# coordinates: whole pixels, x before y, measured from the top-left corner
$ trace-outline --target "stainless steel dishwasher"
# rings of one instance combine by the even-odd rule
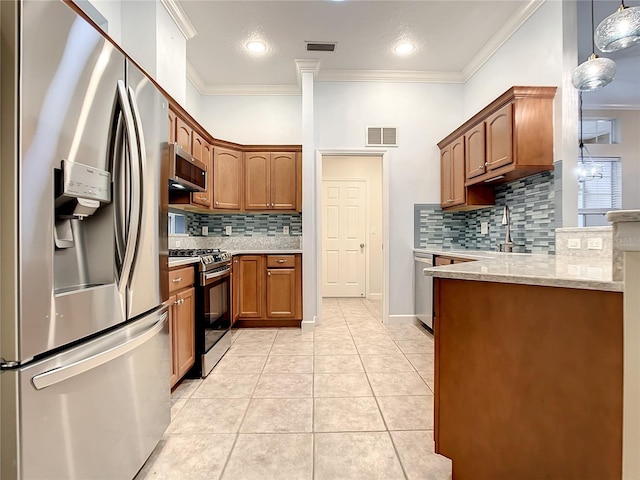
[[[428,327],[433,330],[433,277],[424,275],[422,269],[433,266],[433,255],[424,253],[420,253],[414,252],[414,304],[416,317]]]

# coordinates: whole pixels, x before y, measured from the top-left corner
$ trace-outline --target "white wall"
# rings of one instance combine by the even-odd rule
[[[177,101],[183,106],[186,102],[187,95],[186,62],[186,39],[166,10],[160,3],[156,2],[156,73],[155,77],[159,84]]]
[[[367,296],[381,298],[383,285],[382,214],[382,157],[351,156],[323,156],[322,172],[323,180],[355,178],[367,180],[367,240]]]
[[[640,209],[640,110],[584,110],[584,117],[616,119],[619,136],[618,143],[607,145],[588,144],[588,149],[593,157],[620,157],[622,165],[622,209]]]
[[[316,147],[321,150],[363,150],[365,143],[365,126],[370,125],[394,126],[398,128],[398,148],[389,148],[389,173],[390,243],[388,247],[390,258],[390,287],[389,310],[391,315],[413,315],[412,281],[413,215],[413,203],[439,203],[439,153],[436,143],[462,122],[463,102],[462,85],[446,85],[407,83],[333,82],[317,82],[314,93],[315,111]]]
[[[252,96],[218,96],[214,95],[188,98],[187,111],[198,110],[199,115],[197,119],[208,132],[216,138],[243,144],[293,144],[300,145],[302,141],[302,109],[301,96],[282,96],[274,95]],[[196,109],[193,104],[194,100],[200,104]]]
[[[121,44],[121,2],[112,0],[88,0],[89,3],[107,20],[108,24],[106,29],[108,34],[116,43]],[[78,5],[83,9],[83,2],[79,2]]]

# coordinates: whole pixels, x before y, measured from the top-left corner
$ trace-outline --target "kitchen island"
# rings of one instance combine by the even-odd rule
[[[424,273],[435,277],[435,398],[435,433],[436,452],[453,459],[453,479],[599,479],[622,478],[623,326],[623,284],[612,280],[611,260],[601,259],[519,254],[491,254],[477,261],[425,269]]]

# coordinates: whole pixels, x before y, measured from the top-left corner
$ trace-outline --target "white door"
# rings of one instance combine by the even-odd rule
[[[322,249],[323,275],[322,296],[327,297],[364,297],[366,289],[365,281],[366,275],[365,249],[366,215],[366,181],[350,180],[323,180],[322,233]]]

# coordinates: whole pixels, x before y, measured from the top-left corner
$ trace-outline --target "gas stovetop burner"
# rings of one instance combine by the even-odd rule
[[[219,249],[169,249],[169,257],[199,257],[200,261],[200,270],[203,271],[211,269],[209,268],[215,268],[219,264],[224,263],[229,261],[231,257],[227,252],[222,251]]]

